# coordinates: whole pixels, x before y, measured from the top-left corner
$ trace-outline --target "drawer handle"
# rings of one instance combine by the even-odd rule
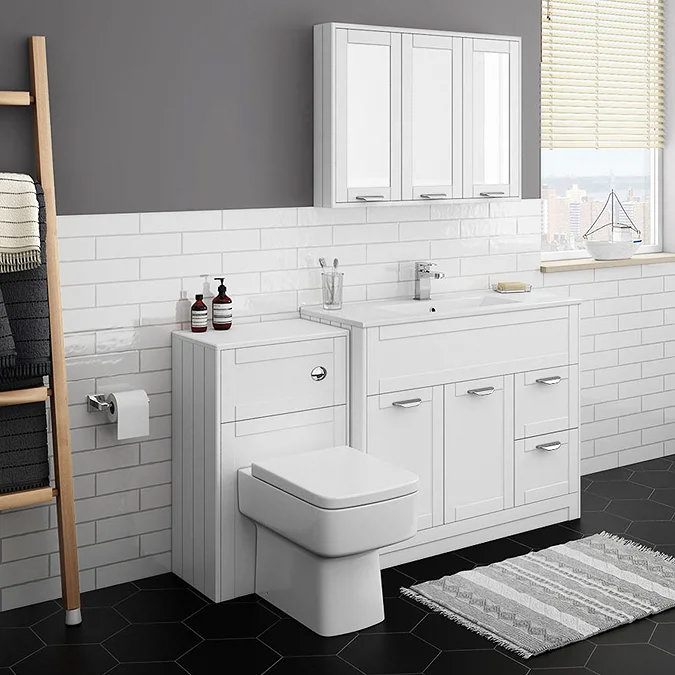
[[[536,445],[536,449],[537,449],[549,452],[556,451],[562,446],[562,441],[554,441],[556,442],[545,443]]]
[[[491,198],[500,197],[505,195],[505,192],[501,191],[486,191],[484,192],[480,192],[480,196],[485,197]]]
[[[559,384],[562,380],[562,376],[549,376],[551,377],[538,378],[535,382],[546,385],[554,385]]]
[[[447,198],[447,193],[423,193],[419,195],[423,199],[431,200],[438,199],[443,199]]]
[[[386,196],[382,195],[378,195],[372,194],[374,195],[358,195],[354,198],[358,201],[362,201],[366,202],[371,201],[375,201],[384,200]]]
[[[420,406],[422,402],[422,398],[415,398],[413,399],[404,400],[400,401],[396,401],[392,403],[392,406],[400,408],[412,408]]]
[[[495,390],[495,386],[489,386],[485,387],[467,390],[467,394],[478,396],[484,396],[491,395]]]
[[[320,381],[326,378],[327,374],[326,368],[322,366],[319,366],[312,369],[310,373],[311,378],[315,381]]]

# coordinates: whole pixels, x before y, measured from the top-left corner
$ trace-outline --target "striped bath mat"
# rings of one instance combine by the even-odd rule
[[[464,626],[527,658],[552,650],[665,610],[675,606],[675,559],[643,546],[607,533],[601,533],[572,542],[413,586],[409,589],[401,589],[403,594],[433,609]]]

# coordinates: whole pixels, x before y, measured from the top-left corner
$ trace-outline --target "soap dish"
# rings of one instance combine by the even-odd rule
[[[517,293],[524,293],[532,291],[532,284],[524,284],[524,288],[517,289],[505,290],[499,289],[498,284],[492,284],[492,290],[498,293],[504,294]]]

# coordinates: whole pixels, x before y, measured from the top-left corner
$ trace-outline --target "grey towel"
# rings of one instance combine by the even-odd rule
[[[0,290],[0,370],[14,366],[16,362],[16,350],[6,309],[1,289]]]
[[[49,375],[51,371],[51,362],[49,309],[47,295],[45,237],[46,239],[46,215],[43,189],[36,183],[36,189],[39,206],[39,215],[42,265],[32,270],[0,274],[0,287],[16,351],[15,363],[3,368],[0,362],[0,381],[12,381]]]

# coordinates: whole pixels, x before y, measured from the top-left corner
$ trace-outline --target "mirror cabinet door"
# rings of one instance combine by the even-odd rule
[[[337,29],[336,37],[336,202],[360,202],[400,200],[400,103],[401,81],[401,35],[384,31]]]
[[[519,196],[520,172],[519,148],[520,138],[520,109],[519,105],[520,67],[519,45],[515,41],[483,39],[466,39],[464,48],[465,68],[465,114],[464,127],[465,141],[468,145],[465,154],[465,174],[470,181],[465,190],[465,196],[470,197],[488,196],[493,197]]]
[[[463,196],[462,183],[462,38],[419,34],[404,34],[402,38],[403,100],[402,121],[402,200],[426,200],[459,198]]]

